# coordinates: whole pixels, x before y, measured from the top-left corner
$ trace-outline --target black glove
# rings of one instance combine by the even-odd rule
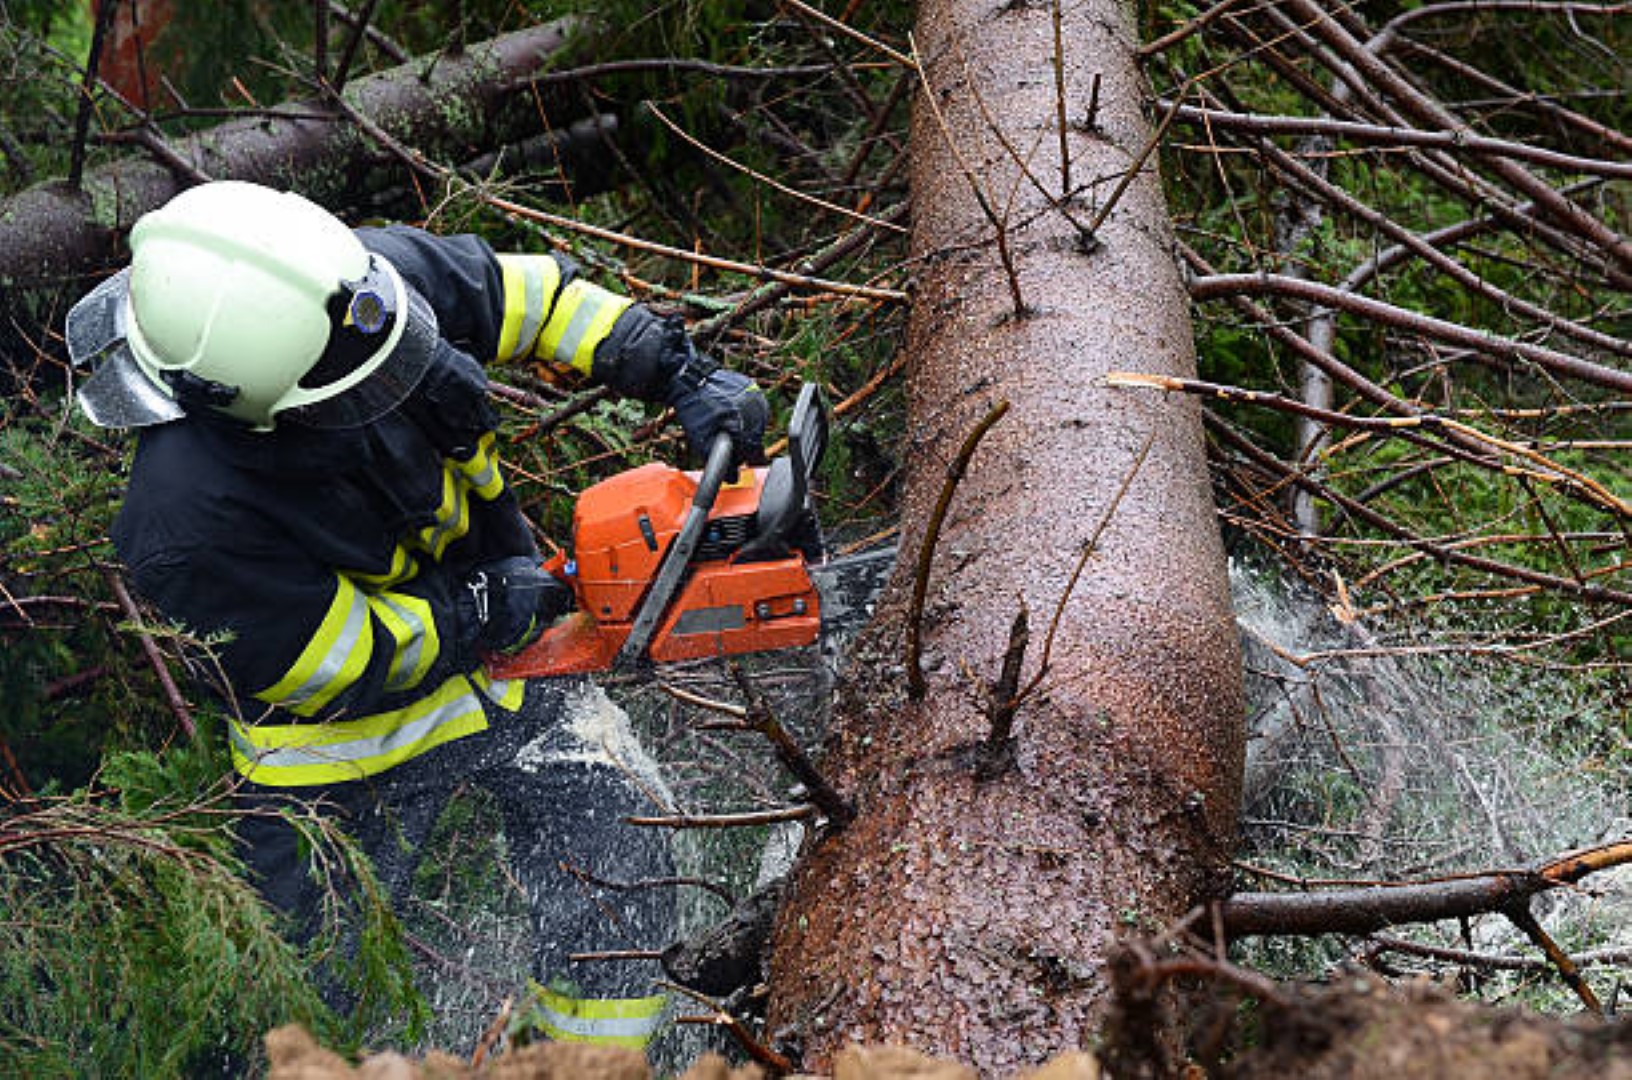
[[[764,395],[753,381],[744,375],[721,367],[704,355],[693,352],[687,363],[673,378],[667,401],[674,409],[693,454],[705,460],[715,436],[723,431],[731,435],[737,462],[762,466],[766,461],[763,446],[769,411]]]
[[[574,609],[574,597],[570,587],[545,569],[532,557],[520,556],[500,560],[478,567],[465,582],[457,601],[460,643],[464,656],[474,661],[493,653],[511,653],[533,642],[554,621]]]

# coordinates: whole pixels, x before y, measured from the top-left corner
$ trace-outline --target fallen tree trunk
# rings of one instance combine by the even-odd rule
[[[1110,0],[1059,6],[924,0],[916,35],[924,76],[912,124],[913,245],[920,269],[907,341],[911,440],[899,565],[837,708],[825,767],[858,812],[854,823],[813,843],[797,868],[774,943],[768,1030],[803,1044],[806,1068],[823,1069],[849,1041],[904,1041],[1000,1076],[1094,1038],[1110,996],[1103,968],[1118,936],[1168,922],[1220,888],[1241,788],[1242,711],[1238,649],[1195,402],[1140,400],[1102,385],[1105,373],[1136,365],[1176,375],[1193,371],[1192,332],[1144,121],[1128,10]],[[916,660],[923,656],[922,697],[912,694]],[[1056,81],[1054,41],[1065,43]]]
[[[151,144],[152,158],[127,157],[87,173],[79,190],[57,181],[38,185],[0,203],[0,286],[9,292],[75,280],[117,260],[122,239],[137,217],[162,204],[200,177],[249,180],[294,189],[331,208],[354,206],[389,183],[402,183],[410,173],[390,148],[369,140],[345,114],[321,102],[279,105],[183,139]],[[474,45],[459,54],[428,57],[346,85],[343,96],[347,105],[396,140],[422,154],[459,161],[538,132],[544,126],[528,91],[528,80],[546,67],[568,42],[569,23],[558,20]]]

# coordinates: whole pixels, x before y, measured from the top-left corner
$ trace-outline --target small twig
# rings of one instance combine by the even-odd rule
[[[1018,272],[1009,246],[1006,223],[996,211],[979,177],[963,154],[959,140],[955,135],[940,108],[935,89],[931,84],[927,73],[919,63],[915,68],[924,90],[922,99],[930,108],[946,144],[970,188],[979,209],[995,230],[995,240],[999,257],[1008,281],[1015,317],[1022,317],[1028,310],[1021,291]]]
[[[1174,30],[1136,49],[1135,55],[1140,61],[1172,47],[1205,28],[1210,23],[1241,0],[1222,0],[1220,2]]]
[[[662,960],[663,950],[643,949],[624,949],[622,950],[607,950],[573,953],[569,955],[569,960],[575,963],[584,962],[645,961]]]
[[[784,282],[771,282],[755,289],[728,310],[694,324],[691,328],[692,337],[703,349],[711,346],[728,328],[741,322],[748,316],[786,297],[791,291],[791,286]],[[797,272],[810,275],[817,274],[849,255],[874,236],[874,230],[869,225],[861,225],[847,232],[830,244],[798,264]],[[876,219],[892,224],[905,217],[909,207],[905,201],[885,209]]]
[[[1014,761],[1012,732],[1014,719],[1022,703],[1019,686],[1025,653],[1029,642],[1028,611],[1023,601],[1013,622],[999,677],[991,686],[988,695],[987,711],[990,728],[976,768],[976,778],[985,781],[993,779],[1007,771]]]
[[[1404,417],[1361,416],[1321,409],[1272,392],[1250,390],[1217,383],[1171,376],[1126,372],[1108,372],[1103,381],[1111,387],[1156,389],[1166,392],[1181,392],[1260,406],[1318,420],[1331,426],[1351,428],[1363,432],[1403,433],[1421,430],[1445,433],[1456,445],[1483,447],[1534,465],[1533,470],[1517,465],[1484,461],[1477,457],[1465,457],[1469,462],[1570,490],[1582,499],[1623,519],[1632,519],[1632,502],[1623,499],[1589,475],[1570,469],[1526,445],[1494,436],[1451,417],[1435,413],[1419,413]]]
[[[499,1009],[479,1040],[471,1056],[471,1068],[480,1068],[484,1063],[488,1055],[501,1038],[512,1014],[514,1001],[512,997],[506,996],[502,1002]]]
[[[87,146],[90,119],[93,103],[93,90],[100,82],[98,74],[103,47],[121,4],[113,0],[102,4],[97,14],[76,110],[73,139],[67,182],[69,189],[77,190],[82,183]]]
[[[787,5],[840,33],[885,55],[895,62],[910,69],[916,66],[915,60],[844,23],[799,0],[781,0]]]
[[[605,879],[571,863],[564,861],[558,863],[561,869],[573,875],[583,883],[615,891],[628,891],[679,886],[688,886],[700,888],[715,895],[732,908],[736,905],[737,899],[729,890],[719,885],[701,878],[676,876],[640,879],[632,882],[622,882]]]
[[[1547,960],[1526,956],[1487,954],[1465,949],[1431,945],[1387,935],[1378,934],[1371,937],[1370,953],[1394,952],[1429,960],[1436,960],[1484,969],[1537,973],[1553,971],[1553,965]],[[1608,948],[1575,954],[1573,959],[1578,967],[1601,964],[1632,964],[1632,948]]]
[[[1061,200],[1069,199],[1072,193],[1070,152],[1068,134],[1062,18],[1062,0],[1053,0],[1052,7],[1053,51],[1053,62],[1056,96],[1056,122],[1059,145],[1061,181]]]
[[[329,68],[329,50],[328,46],[330,13],[327,0],[313,0],[314,29],[313,42],[313,67],[315,78],[320,81],[326,81]]]
[[[643,240],[567,217],[538,210],[473,189],[477,197],[495,208],[536,223],[559,228],[638,250],[710,268],[840,296],[860,297],[887,303],[905,303],[909,297],[905,291],[816,278],[759,265],[715,257],[698,252]]]
[[[758,826],[806,819],[817,813],[817,807],[811,804],[776,809],[730,814],[711,815],[627,816],[622,820],[630,825],[679,829],[719,829]]]
[[[1087,240],[1096,240],[1099,232],[1109,215],[1144,167],[1145,163],[1160,146],[1165,136],[1178,114],[1178,104],[1183,102],[1195,80],[1192,76],[1180,88],[1173,107],[1169,110],[1122,176],[1105,203],[1094,216],[1087,229]],[[1097,91],[1098,83],[1097,77],[1094,86]]]
[[[911,602],[907,616],[906,630],[908,635],[906,661],[909,695],[913,701],[922,700],[927,689],[921,665],[921,624],[931,566],[940,531],[953,496],[981,440],[1009,409],[1009,402],[1005,400],[995,405],[966,437],[955,458],[946,468],[946,477],[936,504],[927,524],[925,536],[919,551]]]
[[[713,1016],[704,1018],[678,1017],[676,1023],[706,1023],[726,1028],[752,1060],[768,1068],[776,1075],[783,1075],[794,1071],[794,1064],[786,1057],[756,1039],[743,1023],[724,1009],[722,1005],[702,993],[679,984],[659,980],[657,985],[688,997],[712,1011]]]
[[[517,433],[516,440],[521,441],[542,437],[574,418],[590,410],[600,403],[613,398],[613,393],[608,386],[598,386],[576,395],[572,399],[545,413]],[[490,389],[498,396],[509,396],[500,391],[499,384],[490,384]]]
[[[1052,615],[1037,670],[1032,679],[1017,696],[1015,708],[1019,708],[1040,686],[1050,667],[1053,647],[1066,605],[1087,565],[1088,560],[1098,549],[1099,540],[1114,517],[1122,501],[1152,448],[1159,428],[1153,426],[1122,480],[1120,486],[1084,544],[1072,573]]]
[[[331,102],[368,136],[396,154],[415,171],[452,185],[458,185],[485,204],[526,222],[561,229],[626,247],[704,267],[834,295],[863,298],[888,303],[904,303],[909,299],[906,291],[822,279],[775,269],[767,266],[716,257],[699,252],[644,240],[569,217],[535,209],[495,195],[467,182],[454,170],[437,165],[393,138],[380,126],[335,94]]]
[[[894,231],[905,235],[907,227],[857,212],[789,187],[744,165],[704,144],[667,117],[653,102],[647,101],[644,105],[660,122],[678,137],[704,154],[728,167],[739,171],[756,181],[797,200],[808,203],[825,211],[848,218],[873,229]]]
[[[124,615],[134,625],[143,651],[158,679],[170,710],[189,739],[197,738],[197,728],[189,709],[157,645],[144,629],[141,614],[117,571],[111,568],[104,568],[103,573]]]
[[[1588,1010],[1599,1016],[1604,1016],[1603,1006],[1573,960],[1539,924],[1529,906],[1529,897],[1521,897],[1502,909],[1502,913],[1535,944],[1542,950],[1567,986],[1574,992]]]
[[[370,31],[374,9],[379,0],[365,0],[363,7],[355,16],[352,22],[351,32],[346,41],[341,54],[329,78],[330,84],[337,93],[343,88],[348,78],[353,63],[363,41]],[[326,4],[329,0],[319,0]],[[320,76],[323,70],[319,69]]]
[[[769,741],[778,760],[804,787],[809,798],[825,815],[834,831],[841,830],[854,821],[855,810],[815,766],[803,749],[776,717],[769,703],[738,663],[732,662],[728,667],[747,703],[743,716],[746,726],[760,733]]]

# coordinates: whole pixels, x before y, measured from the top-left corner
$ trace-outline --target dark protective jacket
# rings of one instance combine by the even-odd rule
[[[440,237],[405,227],[357,231],[365,246],[388,259],[435,310],[442,339],[432,368],[401,407],[362,428],[331,433],[282,422],[271,432],[256,433],[211,413],[141,430],[125,500],[112,537],[138,588],[168,618],[213,642],[230,701],[232,753],[237,770],[257,784],[285,787],[360,779],[488,726],[482,699],[514,710],[522,687],[490,683],[459,643],[457,596],[475,567],[498,558],[538,553],[494,453],[496,420],[478,360],[540,358],[647,399],[661,398],[664,380],[682,362],[673,329],[640,306],[576,277],[570,263],[550,256],[498,255],[475,237]]]

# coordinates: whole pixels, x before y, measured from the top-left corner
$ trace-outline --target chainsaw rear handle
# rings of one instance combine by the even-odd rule
[[[691,506],[680,530],[666,552],[648,594],[641,602],[627,638],[620,649],[614,662],[614,668],[626,668],[644,658],[659,623],[679,589],[706,528],[708,518],[725,480],[734,472],[735,459],[733,440],[727,432],[717,433],[710,447],[706,463],[698,479]]]

